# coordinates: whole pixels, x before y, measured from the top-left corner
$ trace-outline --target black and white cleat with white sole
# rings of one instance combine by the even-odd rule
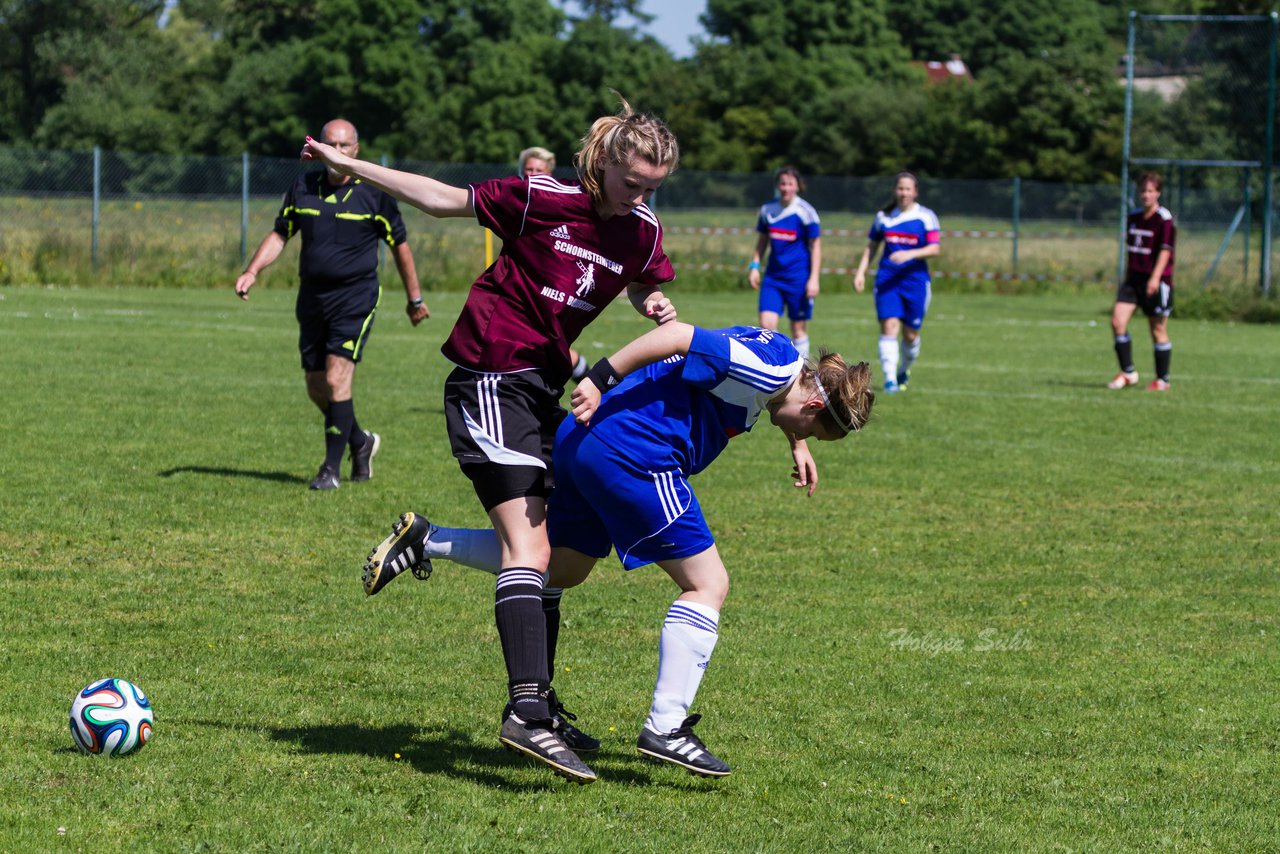
[[[637,741],[637,748],[640,753],[653,759],[678,765],[696,776],[717,778],[728,776],[732,771],[727,764],[711,753],[692,731],[692,727],[700,720],[701,715],[695,714],[687,717],[677,729],[665,734],[654,733],[646,727],[642,729]]]
[[[505,718],[500,733],[499,740],[509,751],[522,753],[548,766],[557,774],[577,784],[588,784],[596,781],[597,776],[565,743],[555,729],[535,722],[526,722],[513,714]]]
[[[428,580],[432,571],[431,561],[425,556],[425,544],[432,527],[426,518],[412,512],[406,512],[394,523],[391,534],[370,552],[362,571],[362,583],[367,596],[372,596],[406,570],[410,570],[420,580]]]

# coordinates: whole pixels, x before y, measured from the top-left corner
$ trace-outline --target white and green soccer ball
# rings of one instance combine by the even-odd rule
[[[108,678],[90,684],[76,695],[70,708],[70,729],[77,747],[84,753],[122,756],[134,753],[146,744],[152,735],[154,717],[150,702],[144,692],[135,685],[122,679]]]

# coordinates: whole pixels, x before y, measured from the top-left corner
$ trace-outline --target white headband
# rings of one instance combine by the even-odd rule
[[[822,399],[827,410],[836,422],[843,430],[846,435],[850,432],[856,430],[851,424],[845,422],[838,414],[833,406],[829,397],[820,380],[818,373],[814,371],[813,376],[816,387]]]

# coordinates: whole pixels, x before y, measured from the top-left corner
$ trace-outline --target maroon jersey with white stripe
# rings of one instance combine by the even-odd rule
[[[1162,249],[1169,249],[1171,254],[1161,277],[1162,281],[1172,285],[1176,236],[1176,227],[1172,213],[1162,205],[1149,217],[1139,208],[1128,215],[1126,233],[1128,268],[1130,274],[1149,274],[1154,270],[1157,257]]]
[[[674,270],[662,247],[662,229],[656,216],[644,205],[629,214],[602,219],[596,212],[590,196],[578,183],[564,183],[548,176],[514,176],[470,185],[477,219],[504,242],[500,255],[472,286],[457,323],[441,350],[456,365],[479,372],[501,373],[540,368],[569,377],[569,346],[589,323],[632,282],[658,285],[674,279]]]

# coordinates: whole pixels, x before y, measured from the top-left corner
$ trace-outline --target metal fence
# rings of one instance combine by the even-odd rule
[[[293,159],[248,157],[189,157],[100,151],[78,152],[0,148],[0,283],[183,285],[208,287],[229,285],[274,219],[283,192],[300,172],[317,167]],[[933,265],[936,280],[961,282],[1069,283],[1110,287],[1115,281],[1117,185],[1052,184],[1020,180],[949,180],[920,176],[920,201],[940,214],[944,251]],[[679,170],[668,179],[653,201],[667,230],[666,247],[685,281],[740,281],[756,239],[754,230],[757,207],[773,195],[773,176]],[[1170,188],[1164,200],[1179,216],[1178,279],[1180,286],[1254,286],[1261,249],[1257,211],[1242,225],[1240,191],[1201,181],[1192,173]],[[846,276],[860,257],[873,213],[891,198],[893,177],[810,176],[804,194],[822,216],[826,273]],[[485,263],[485,237],[472,221],[437,220],[402,205],[424,288],[465,287]],[[460,185],[514,172],[508,164],[457,164],[394,159],[386,164]],[[297,268],[283,257],[264,280],[266,286],[293,286]]]

